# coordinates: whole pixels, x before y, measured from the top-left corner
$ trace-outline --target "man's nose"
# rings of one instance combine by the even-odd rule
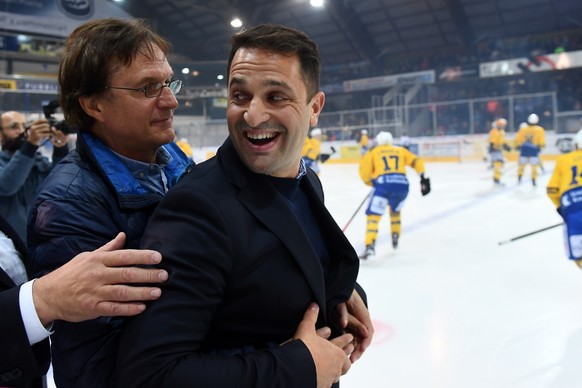
[[[161,92],[159,96],[157,98],[157,103],[160,108],[173,109],[177,108],[179,104],[176,97],[172,92],[169,87],[163,87]]]
[[[270,116],[267,109],[265,105],[260,99],[254,98],[250,103],[248,107],[243,116],[244,120],[248,124],[252,127],[257,127],[261,124],[269,120]]]

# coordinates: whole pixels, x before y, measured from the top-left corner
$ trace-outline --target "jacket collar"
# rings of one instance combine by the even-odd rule
[[[330,250],[330,255],[335,262],[331,267],[326,291],[322,268],[308,238],[299,222],[285,201],[268,179],[266,175],[254,173],[247,168],[239,157],[231,140],[227,139],[217,152],[217,157],[230,183],[239,188],[239,199],[243,205],[280,239],[298,263],[313,291],[320,308],[325,312],[326,306],[326,295],[333,295],[344,301],[348,299],[353,288],[345,287],[346,281],[334,281],[339,276],[344,276],[339,271],[347,270],[354,283],[356,278],[359,265],[359,261],[351,245],[345,237],[323,204],[323,194],[320,182],[315,173],[308,169],[307,175],[302,178],[301,186],[308,196],[312,204],[316,217],[324,228],[324,237]],[[330,244],[332,237],[334,242]]]
[[[82,132],[78,133],[77,146],[79,153],[85,156],[98,170],[105,180],[113,189],[117,196],[121,208],[139,208],[158,203],[161,197],[160,194],[152,192],[145,186],[135,179],[126,166],[120,161],[119,157],[100,140],[89,132]],[[168,153],[171,157],[171,161],[164,168],[168,181],[168,186],[171,188],[179,179],[184,173],[188,172],[193,163],[179,148],[175,143],[172,142],[162,146]]]

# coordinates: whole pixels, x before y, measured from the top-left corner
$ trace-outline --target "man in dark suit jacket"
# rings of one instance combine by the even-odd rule
[[[316,174],[301,162],[301,149],[310,125],[315,127],[325,96],[319,90],[319,53],[316,45],[302,32],[281,26],[262,25],[235,35],[229,63],[229,100],[227,118],[230,135],[213,159],[198,165],[167,194],[153,214],[142,240],[144,247],[161,251],[170,276],[162,299],[152,303],[145,313],[129,321],[124,329],[118,352],[116,380],[121,387],[298,387],[333,386],[371,342],[373,330],[362,291],[355,292],[359,261],[353,248],[324,205],[322,185]]]
[[[32,282],[33,307],[27,311],[36,311],[29,318],[37,320],[44,326],[56,319],[75,321],[87,320],[102,315],[134,315],[140,313],[145,307],[141,301],[156,299],[162,293],[158,287],[127,286],[118,283],[156,283],[167,279],[167,272],[157,269],[124,268],[130,265],[145,264],[149,265],[159,263],[161,259],[160,253],[146,250],[119,250],[125,242],[125,234],[119,234],[115,239],[97,251],[80,254],[64,266]],[[5,271],[0,268],[0,310],[2,314],[0,321],[0,343],[2,347],[0,354],[0,387],[43,387],[43,381],[50,364],[50,353],[48,336],[38,341],[29,337],[23,316],[27,313],[26,306],[21,306],[21,285],[17,285]],[[10,225],[0,216],[0,231],[12,241],[21,258],[27,258],[24,244]],[[107,285],[116,285],[106,291]]]
[[[20,288],[5,271],[0,268],[0,310],[3,316],[0,320],[0,343],[3,344],[3,349],[0,353],[0,386],[43,387],[42,376],[47,372],[50,362],[50,351],[48,338],[30,347],[29,341],[22,318],[20,310],[19,298]],[[0,216],[0,231],[13,242],[14,246],[22,258],[26,258],[26,249],[24,244],[12,227]]]

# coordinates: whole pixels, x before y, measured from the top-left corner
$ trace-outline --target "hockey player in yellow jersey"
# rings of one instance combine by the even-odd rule
[[[393,135],[388,132],[379,132],[375,140],[375,147],[366,153],[360,162],[359,173],[364,183],[373,187],[369,203],[366,211],[367,221],[365,241],[366,249],[361,258],[364,259],[375,254],[375,243],[378,233],[380,220],[387,208],[390,214],[392,245],[397,248],[401,230],[401,210],[409,191],[409,184],[406,174],[406,166],[412,167],[420,175],[422,196],[430,192],[430,179],[424,176],[425,170],[424,163],[419,157],[403,147],[393,146]]]
[[[520,128],[515,137],[515,146],[520,150],[520,154],[518,164],[518,182],[521,183],[522,177],[527,164],[531,165],[532,183],[535,187],[538,175],[539,155],[543,147],[545,147],[545,131],[541,126],[537,125],[539,122],[539,117],[535,114],[529,114],[527,121],[527,126]]]
[[[319,162],[319,158],[321,150],[321,144],[322,132],[320,128],[316,128],[311,131],[309,136],[305,140],[302,150],[302,158],[305,164],[305,166],[310,168],[318,174],[320,173]]]
[[[368,151],[369,145],[369,141],[368,132],[366,129],[362,129],[360,134],[360,138],[358,142],[361,148],[361,155],[363,155]]]
[[[505,140],[505,128],[507,125],[507,120],[503,118],[496,119],[489,133],[489,150],[494,171],[493,178],[494,183],[500,185],[501,183],[502,170],[505,160],[502,152],[511,150]]]
[[[565,224],[565,245],[569,259],[574,260],[577,265],[582,269],[582,129],[576,134],[575,141],[576,150],[570,152],[561,156],[557,159],[553,173],[547,185],[547,194],[564,220]]]
[[[193,154],[193,151],[188,141],[188,139],[184,138],[182,138],[178,140],[175,140],[175,142],[179,147],[188,157],[192,158]]]

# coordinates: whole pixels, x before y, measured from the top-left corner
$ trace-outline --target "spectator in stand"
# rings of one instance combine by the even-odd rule
[[[50,126],[47,119],[34,120],[29,126],[23,113],[12,111],[2,113],[0,117],[0,136],[2,147],[0,154],[0,215],[5,218],[16,231],[22,240],[26,241],[26,233],[27,217],[39,188],[54,166],[68,154],[68,135]],[[39,147],[48,141],[52,142],[53,147],[52,162],[38,151]]]

